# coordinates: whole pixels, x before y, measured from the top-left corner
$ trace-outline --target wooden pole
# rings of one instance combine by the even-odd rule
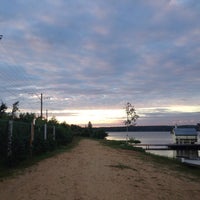
[[[12,142],[13,128],[13,121],[11,120],[9,120],[8,127],[8,146],[7,151],[8,149],[7,154],[8,157],[12,156]]]
[[[55,140],[55,126],[53,126],[53,140]]]
[[[30,154],[32,158],[33,143],[34,139],[34,122],[32,122],[31,125],[31,131],[30,144]]]
[[[41,92],[41,99],[40,97],[41,103],[41,115],[40,116],[42,120],[43,116],[43,94]]]
[[[46,119],[48,122],[48,110],[46,108]]]
[[[44,140],[48,139],[47,138],[47,124],[45,124],[44,127]]]

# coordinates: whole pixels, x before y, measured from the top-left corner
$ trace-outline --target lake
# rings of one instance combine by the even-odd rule
[[[128,132],[128,138],[134,138],[141,141],[142,144],[166,144],[173,143],[172,137],[170,133],[171,132]],[[200,156],[200,151],[184,151],[166,150],[149,150],[146,152],[152,153],[158,155],[174,158],[172,157],[184,157],[184,155],[185,155],[190,158],[195,158]],[[127,134],[127,132],[108,132],[108,137],[107,135],[106,139],[111,140],[126,140]]]
[[[128,136],[129,138],[133,138],[137,139],[141,141],[141,143],[146,144],[164,144],[173,143],[172,136],[171,137],[170,132],[128,132]],[[126,140],[127,132],[108,132],[107,140]]]

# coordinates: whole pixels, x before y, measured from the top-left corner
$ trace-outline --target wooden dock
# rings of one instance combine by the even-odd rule
[[[139,144],[135,145],[138,147],[142,147],[147,150],[200,150],[200,144]]]

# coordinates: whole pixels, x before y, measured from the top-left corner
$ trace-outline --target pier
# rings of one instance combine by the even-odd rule
[[[138,147],[142,147],[147,150],[200,150],[200,144],[139,144],[135,145]]]

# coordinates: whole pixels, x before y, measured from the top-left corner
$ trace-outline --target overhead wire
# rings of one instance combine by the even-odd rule
[[[11,94],[12,98],[13,96],[16,97],[12,99],[19,99],[25,102],[25,97],[21,97],[19,93],[28,95],[37,94],[37,92],[35,89],[31,88],[27,89],[21,88],[19,86],[18,90],[19,89],[18,91],[14,90],[15,91],[8,89],[16,87],[16,82],[19,82],[19,79],[15,78],[18,77],[15,75],[20,74],[21,81],[26,85],[26,83],[30,82],[30,78],[29,80],[26,75],[23,72],[23,71],[18,68],[15,61],[12,56],[9,55],[5,49],[3,44],[1,42],[0,47],[0,49],[3,50],[4,55],[3,56],[3,57],[7,57],[12,63],[12,71],[11,71],[9,62],[6,63],[4,62],[8,66],[7,71],[8,69],[9,74],[2,70],[1,71],[0,75],[2,79],[0,80],[5,80],[6,78],[6,87],[1,88],[1,90],[5,91],[10,94]],[[35,102],[33,101],[34,97],[31,102],[31,105],[29,102],[28,106],[31,107],[32,111],[36,109],[32,107],[33,104],[38,105],[38,102]],[[2,100],[2,97],[1,98]]]
[[[35,82],[26,75],[29,75],[24,72],[27,72],[20,69],[20,65],[17,65],[15,60],[13,56],[10,55],[4,46],[4,44],[0,44],[0,49],[3,50],[4,55],[3,56],[7,58],[10,62],[5,62],[4,60],[5,65],[7,65],[7,74],[5,70],[1,70],[0,76],[4,78],[4,81],[6,78],[6,84],[7,84],[3,91],[5,91],[10,94],[14,98],[12,99],[19,100],[23,103],[24,107],[26,107],[30,108],[35,112],[36,110],[40,110],[40,106],[41,98],[39,95],[42,93],[40,89],[39,90],[34,88]],[[18,83],[22,81],[24,86],[29,86],[28,88],[20,86],[22,85],[20,84],[15,84]],[[43,105],[49,105],[44,101],[43,101]],[[18,77],[17,79],[17,74],[20,74],[20,80]],[[43,100],[46,99],[45,95]],[[27,100],[28,99],[31,101],[27,102]],[[45,89],[42,90],[45,92]],[[13,48],[8,48],[11,49]],[[16,88],[18,89],[13,89]],[[0,98],[1,100],[1,95]]]

